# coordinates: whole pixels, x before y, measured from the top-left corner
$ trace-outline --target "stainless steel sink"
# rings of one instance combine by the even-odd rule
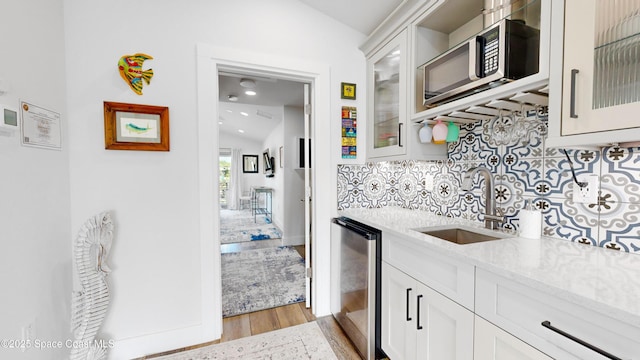
[[[423,230],[425,231],[417,230],[421,233],[432,236],[451,242],[458,244],[469,244],[502,239],[504,237],[489,235],[473,231],[460,228],[447,228],[449,229],[431,230]]]

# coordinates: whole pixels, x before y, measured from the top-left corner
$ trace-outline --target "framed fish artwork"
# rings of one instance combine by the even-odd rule
[[[169,151],[170,147],[169,138],[169,107],[132,104],[104,101],[104,110],[105,149],[112,150],[132,150],[155,151]]]

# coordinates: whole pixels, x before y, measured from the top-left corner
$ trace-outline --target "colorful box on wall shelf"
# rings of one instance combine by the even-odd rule
[[[356,107],[351,107],[343,106],[342,109],[342,159],[355,159],[357,156],[357,112]]]

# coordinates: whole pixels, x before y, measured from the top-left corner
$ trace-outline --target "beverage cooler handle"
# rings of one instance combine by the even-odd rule
[[[402,126],[404,125],[403,123],[399,123],[398,126],[398,145],[399,147],[403,147],[402,140]]]
[[[349,222],[346,222],[338,218],[334,218],[333,223],[337,224],[337,225],[345,228],[369,240],[373,240],[374,239],[376,235],[366,230],[361,228],[354,224]]]
[[[585,341],[570,334],[551,325],[550,321],[546,320],[541,323],[542,326],[551,330],[581,345],[610,359],[615,360],[622,360],[622,358],[617,357],[589,343],[585,342]]]

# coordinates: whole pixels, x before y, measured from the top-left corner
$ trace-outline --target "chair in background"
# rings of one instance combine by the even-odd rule
[[[249,204],[250,207],[252,202],[252,197],[250,192],[248,191],[243,191],[241,196],[239,198],[239,207],[241,211],[243,209],[243,205],[245,202]]]

